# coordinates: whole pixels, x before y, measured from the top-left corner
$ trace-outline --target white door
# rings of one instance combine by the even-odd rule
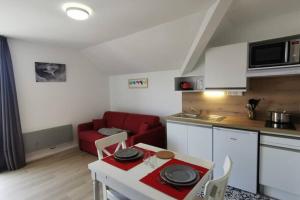
[[[278,189],[296,195],[300,195],[300,172],[299,174],[300,166],[300,151],[291,149],[275,147],[273,146],[262,145],[260,153],[260,184]]]
[[[205,88],[235,88],[246,89],[246,76],[248,61],[248,43],[239,43],[235,44],[218,47],[211,48],[206,51],[205,58]]]
[[[194,157],[203,159],[212,160],[212,127],[191,126],[190,126],[187,127],[188,133],[188,154]]]
[[[174,123],[167,122],[167,149],[172,150],[170,151],[175,151],[182,154],[188,154],[187,145],[187,126],[185,125]]]
[[[233,166],[231,175],[229,179],[229,185],[249,192],[256,193],[257,191],[258,151],[258,133],[254,132],[232,129],[221,128],[213,127],[213,159],[215,164],[214,173],[214,179],[223,175],[223,166],[224,160],[226,155],[229,155],[233,162]]]

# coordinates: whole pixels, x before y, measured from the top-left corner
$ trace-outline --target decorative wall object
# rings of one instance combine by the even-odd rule
[[[65,64],[49,63],[39,62],[35,62],[35,66],[36,82],[65,82],[66,80],[66,66]]]
[[[135,79],[129,79],[128,82],[129,88],[148,88],[148,78],[139,78]]]

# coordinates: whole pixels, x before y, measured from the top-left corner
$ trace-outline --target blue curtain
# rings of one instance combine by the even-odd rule
[[[8,44],[6,38],[0,35],[0,171],[9,170],[14,170],[19,168],[25,165],[25,155],[19,113],[15,83],[12,62]]]

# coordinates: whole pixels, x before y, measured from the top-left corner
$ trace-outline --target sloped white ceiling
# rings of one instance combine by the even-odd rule
[[[263,40],[296,34],[300,34],[300,27],[298,21],[300,14],[299,10],[300,6],[300,0],[238,0],[233,3],[230,10],[228,11],[221,24],[218,28],[211,41],[211,46],[218,46],[227,44],[247,41],[249,42]]]
[[[69,0],[0,0],[0,34],[4,35],[8,37],[34,41],[51,43],[56,45],[80,48],[84,48],[127,35],[170,21],[198,12],[205,10],[209,7],[214,0],[74,0],[75,2],[82,3],[92,8],[93,12],[90,18],[85,21],[76,21],[68,18],[62,8],[63,3],[69,2]]]
[[[111,74],[135,73],[174,69],[179,69],[182,64],[187,53],[193,41],[201,23],[203,16],[206,13],[201,12],[167,23],[145,30],[120,38],[91,47],[83,50],[83,53],[95,63],[104,71]]]
[[[29,41],[35,41],[78,49],[94,62],[100,69],[110,74],[132,73],[174,69],[180,69],[186,56],[207,9],[217,0],[88,0],[75,0],[91,7],[94,11],[89,20],[79,22],[68,18],[61,8],[62,4],[69,1],[63,0],[0,0],[0,34],[12,38],[23,39]],[[274,19],[293,12],[299,12],[300,0],[236,0],[232,6],[211,42],[218,44],[225,43],[224,40],[236,41],[236,37],[245,38],[231,33],[242,30],[244,35],[250,34],[256,38],[256,34],[260,34],[256,27],[265,28],[264,23],[257,26],[257,22],[263,22],[263,19]],[[297,18],[294,17],[288,28],[297,33],[298,29],[291,27],[296,26]],[[250,31],[244,27],[253,24]],[[265,37],[269,36],[268,30],[265,30]],[[277,28],[274,21],[273,29]],[[288,20],[283,21],[287,25]],[[274,33],[277,31],[269,30]]]

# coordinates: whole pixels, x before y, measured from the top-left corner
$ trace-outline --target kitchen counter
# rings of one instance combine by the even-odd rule
[[[195,125],[206,126],[214,126],[230,128],[243,129],[247,130],[258,131],[263,134],[267,134],[276,136],[282,136],[298,138],[300,139],[300,124],[295,124],[296,130],[281,129],[269,128],[265,127],[265,121],[255,120],[249,120],[248,118],[244,117],[240,117],[228,116],[224,119],[221,121],[214,121],[204,120],[189,118],[184,118],[176,117],[173,115],[165,118],[168,122],[174,122],[178,123]]]

